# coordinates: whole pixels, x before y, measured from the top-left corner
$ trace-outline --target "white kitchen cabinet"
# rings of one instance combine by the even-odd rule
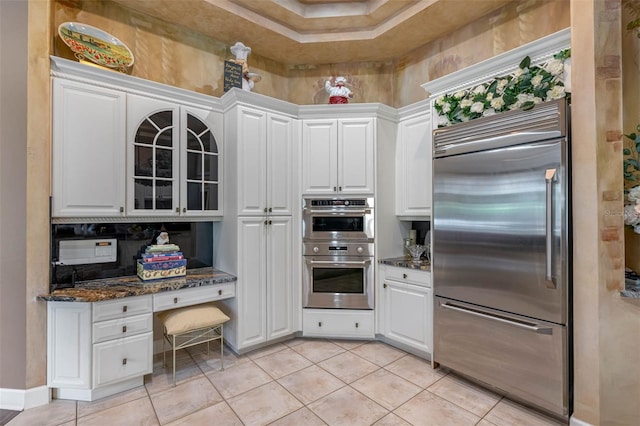
[[[220,183],[222,161],[220,157],[220,138],[214,135],[222,128],[222,119],[219,113],[203,108],[187,107],[171,101],[136,95],[127,95],[127,214],[133,216],[213,216],[221,214]]]
[[[422,356],[431,356],[433,348],[433,295],[430,280],[430,272],[384,265],[379,292],[381,299],[379,320],[380,324],[380,330],[388,343]]]
[[[237,282],[237,308],[234,317],[236,322],[237,336],[235,344],[237,350],[260,344],[275,339],[289,335],[294,332],[292,319],[296,301],[293,300],[293,280],[292,219],[288,217],[240,217],[238,221],[238,237],[239,277],[243,278]]]
[[[308,337],[341,338],[368,339],[374,338],[374,310],[318,309],[303,309],[303,336]]]
[[[396,216],[423,219],[431,216],[432,192],[432,145],[431,118],[429,113],[423,113],[406,119],[401,119],[398,125],[398,132],[396,162]]]
[[[146,295],[92,303],[70,302],[48,302],[48,344],[47,349],[48,387],[55,388],[55,397],[61,399],[73,399],[90,401],[135,387],[143,384],[143,376],[152,372],[153,339],[152,326],[152,295]]]
[[[293,202],[293,152],[294,120],[287,116],[255,108],[238,107],[235,113],[237,117],[237,136],[236,141],[238,148],[237,168],[238,174],[238,214],[258,216],[267,213],[271,215],[291,215]]]
[[[126,95],[122,92],[101,87],[63,79],[53,78],[53,124],[52,171],[52,217],[118,217],[124,215],[125,197],[125,132],[126,118],[125,113]]]
[[[303,121],[302,138],[303,162],[302,172],[303,194],[320,195],[353,194],[369,195],[374,193],[375,165],[375,118],[346,118],[344,119],[308,119]]]

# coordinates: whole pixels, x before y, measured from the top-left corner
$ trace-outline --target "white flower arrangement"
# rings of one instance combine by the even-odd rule
[[[439,96],[435,101],[435,108],[438,114],[438,127],[442,127],[505,111],[520,109],[527,110],[542,102],[563,98],[567,95],[562,79],[564,68],[564,61],[572,56],[569,48],[554,55],[552,59],[541,65],[531,65],[531,60],[528,56],[523,59],[516,70],[511,75],[498,77],[467,91],[461,90],[454,93]]]

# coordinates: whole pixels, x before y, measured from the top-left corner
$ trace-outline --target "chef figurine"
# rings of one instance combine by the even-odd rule
[[[156,245],[163,245],[169,243],[169,237],[168,232],[160,232],[160,233],[156,239]]]
[[[344,104],[348,103],[348,100],[353,97],[352,91],[345,86],[346,79],[342,76],[335,77],[335,86],[332,86],[330,80],[325,81],[325,90],[330,94],[329,104]]]
[[[231,53],[235,55],[235,59],[230,61],[241,65],[243,74],[242,87],[243,90],[251,91],[254,87],[255,82],[259,82],[261,80],[261,76],[256,73],[249,72],[247,61],[248,56],[251,52],[251,48],[245,45],[241,42],[236,42],[230,49]]]

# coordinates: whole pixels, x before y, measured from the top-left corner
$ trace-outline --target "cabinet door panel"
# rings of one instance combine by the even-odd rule
[[[238,108],[239,117],[238,132],[238,208],[239,214],[250,215],[262,215],[266,206],[266,154],[267,150],[266,125],[267,116],[265,112],[250,109]]]
[[[281,215],[292,215],[293,193],[294,193],[293,180],[293,120],[287,117],[269,114],[267,122],[267,137],[269,150],[266,154],[267,158],[267,206],[272,214]]]
[[[303,193],[310,194],[335,194],[337,189],[337,124],[336,120],[304,120],[303,125],[303,165],[302,169],[303,179]]]
[[[266,227],[263,218],[240,218],[238,223],[239,255],[239,282],[237,294],[237,300],[242,317],[238,318],[239,348],[245,347],[264,342],[266,338],[266,257],[265,252],[266,244],[265,239]]]
[[[293,291],[292,287],[293,258],[292,241],[292,223],[291,218],[270,218],[267,227],[268,240],[267,255],[267,272],[268,276],[267,285],[267,311],[268,315],[267,324],[267,339],[273,339],[292,334],[292,320],[294,305],[292,298]]]
[[[398,156],[396,161],[397,185],[397,196],[396,211],[398,215],[413,216],[431,216],[431,206],[432,154],[432,144],[430,115],[408,120],[399,124]]]
[[[369,119],[363,120],[338,120],[338,192],[348,194],[354,193],[361,194],[374,194],[374,167],[375,163],[374,142],[374,120]]]
[[[64,80],[54,79],[53,88],[53,110],[52,193],[52,216],[57,217],[108,216],[121,216],[125,203],[125,118],[126,95],[121,92]]]
[[[420,350],[431,353],[432,331],[432,296],[431,289],[389,280],[385,280],[386,287],[383,287],[385,332],[386,337],[411,346]]]
[[[139,335],[96,344],[93,345],[93,364],[94,362],[93,382],[94,388],[130,378],[147,374],[152,372],[153,344],[153,333],[150,332]]]

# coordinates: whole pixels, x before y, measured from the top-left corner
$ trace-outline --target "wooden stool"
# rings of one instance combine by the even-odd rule
[[[160,312],[157,317],[162,321],[164,329],[163,350],[163,366],[166,366],[165,347],[165,341],[169,342],[172,348],[173,368],[173,385],[175,388],[176,360],[176,351],[185,348],[207,342],[207,355],[209,355],[209,342],[215,340],[220,340],[220,346],[221,370],[223,370],[223,324],[229,320],[229,317],[224,314],[215,304],[210,303],[191,306]]]

